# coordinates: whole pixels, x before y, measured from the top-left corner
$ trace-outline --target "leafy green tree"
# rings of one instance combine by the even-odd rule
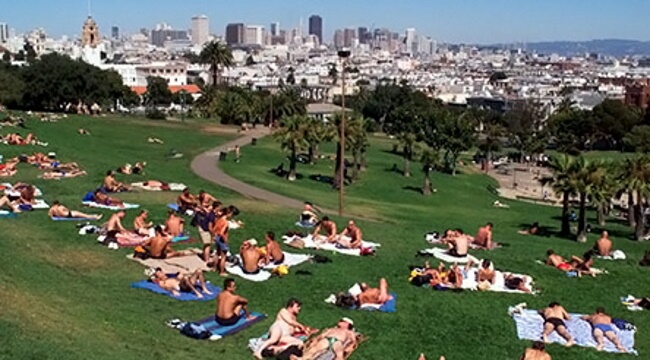
[[[639,111],[622,103],[621,101],[608,99],[595,107],[592,111],[596,124],[597,134],[598,139],[606,143],[608,148],[622,150],[624,145],[623,140],[624,136],[636,125],[641,121],[642,115]]]
[[[650,159],[646,156],[640,156],[634,158],[626,159],[622,166],[621,177],[623,188],[628,193],[628,218],[633,219],[630,223],[635,229],[634,233],[636,240],[642,241],[645,234],[644,204],[643,206],[644,199],[650,195]]]
[[[19,107],[22,100],[23,93],[25,89],[25,85],[19,73],[19,69],[6,64],[0,64],[0,103],[8,107],[13,108]]]
[[[9,63],[7,62],[11,62],[11,53],[7,50],[6,50],[3,52],[2,61]]]
[[[510,139],[514,147],[523,154],[528,155],[532,155],[536,153],[540,153],[544,151],[548,142],[549,133],[547,128],[544,123],[545,119],[544,108],[538,102],[532,101],[528,101],[507,112],[504,119],[506,124],[507,131],[510,135]]]
[[[319,154],[319,146],[323,143],[332,140],[336,135],[336,131],[331,124],[315,118],[308,118],[307,128],[306,129],[305,138],[308,144],[308,155],[310,164],[314,164]]]
[[[582,156],[575,159],[572,165],[571,172],[571,182],[579,198],[578,230],[577,237],[577,241],[583,243],[587,241],[586,232],[586,213],[587,199],[593,194],[598,183],[604,182],[604,178],[607,171],[605,166],[600,161],[588,161]]]
[[[173,96],[170,90],[167,82],[168,81],[161,77],[147,77],[147,90],[145,94],[146,103],[152,106],[169,106],[173,100]]]
[[[585,150],[590,150],[597,139],[597,129],[595,120],[590,111],[570,109],[565,111],[555,113],[548,121],[549,129],[554,139],[559,151],[567,154],[576,155]]]
[[[352,178],[354,180],[358,179],[358,173],[361,165],[360,158],[361,153],[368,145],[367,121],[361,115],[354,113],[347,124],[349,129],[346,132],[346,140],[352,154],[353,159]]]
[[[221,72],[224,68],[229,68],[234,65],[234,61],[231,50],[226,44],[216,41],[212,41],[206,44],[205,44],[199,56],[201,63],[209,65],[210,69],[212,84],[216,85],[220,84]]]
[[[283,150],[289,152],[289,171],[287,179],[290,181],[294,181],[296,177],[297,156],[300,151],[306,148],[308,144],[305,138],[306,128],[308,125],[308,118],[303,115],[295,115],[293,116],[285,117],[281,119],[281,126],[274,134],[275,139],[279,142]]]
[[[650,138],[650,125],[639,125],[633,127],[631,131],[624,136],[623,141],[626,147],[630,148],[637,152],[644,153],[650,153],[650,141],[648,141]]]
[[[457,162],[461,153],[470,149],[476,144],[476,138],[475,124],[470,117],[463,113],[459,115],[449,110],[441,110],[437,124],[441,147],[444,151],[444,157],[447,169],[452,175],[456,175]]]

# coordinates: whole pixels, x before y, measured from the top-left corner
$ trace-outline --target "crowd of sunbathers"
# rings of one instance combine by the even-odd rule
[[[449,229],[445,230],[442,236],[436,233],[427,234],[431,237],[428,241],[435,244],[442,244],[448,246],[447,254],[458,258],[466,257],[470,248],[475,249],[493,250],[501,245],[493,241],[492,236],[493,223],[487,223],[487,224],[479,228],[475,237],[464,233],[462,229]]]
[[[46,154],[39,152],[35,152],[31,155],[27,155],[25,154],[9,159],[4,163],[0,165],[0,177],[13,177],[17,172],[17,165],[20,163],[27,163],[36,166],[41,170],[45,172],[40,176],[44,179],[54,179],[69,178],[87,175],[85,171],[81,170],[78,164],[74,162],[64,163],[58,160],[55,153],[51,152],[46,155]]]
[[[36,145],[47,146],[48,144],[44,142],[38,140],[36,136],[32,133],[28,133],[25,137],[22,136],[18,133],[10,133],[4,136],[5,137],[0,136],[0,142],[4,143],[8,145]]]

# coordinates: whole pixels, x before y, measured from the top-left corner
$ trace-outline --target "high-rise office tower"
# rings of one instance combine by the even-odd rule
[[[345,46],[344,43],[344,34],[343,30],[339,29],[337,29],[334,34],[334,36],[333,41],[336,48],[341,48]]]
[[[250,45],[256,44],[257,45],[264,45],[264,27],[257,25],[247,25],[245,31],[244,39],[244,43]]]
[[[112,26],[111,29],[111,38],[115,40],[118,40],[119,38],[119,27],[117,26]]]
[[[361,44],[368,44],[370,41],[371,35],[367,28],[365,27],[359,27],[357,31],[358,33],[358,37],[360,45]]]
[[[323,29],[322,22],[322,18],[318,15],[312,15],[309,19],[309,35],[313,35],[317,36],[320,43],[322,43],[323,38],[322,37]]]
[[[9,38],[9,29],[8,24],[4,23],[0,23],[0,43],[6,43]]]
[[[226,26],[226,43],[229,45],[239,45],[244,43],[245,29],[245,25],[242,23],[231,23]]]
[[[191,22],[191,36],[192,44],[200,46],[208,42],[209,36],[209,21],[208,16],[202,15],[192,17]]]
[[[270,32],[271,36],[276,37],[274,36],[279,36],[280,26],[279,22],[272,22],[270,26]]]
[[[347,28],[343,30],[344,43],[344,47],[353,47],[355,44],[355,39],[357,39],[357,33],[356,29],[352,28]]]

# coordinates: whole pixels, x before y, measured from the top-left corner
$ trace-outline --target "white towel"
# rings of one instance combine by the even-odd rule
[[[40,199],[35,199],[35,204],[33,204],[31,205],[33,209],[49,209],[50,207],[44,200]]]
[[[123,204],[123,207],[115,206],[111,206],[103,204],[100,204],[93,201],[82,201],[83,205],[94,208],[104,209],[116,211],[119,210],[123,210],[134,209],[139,208],[140,205],[136,204],[126,203]]]
[[[5,188],[4,192],[6,195],[15,196],[20,196],[20,192],[18,191],[14,191],[13,189],[13,185],[10,183],[1,183],[0,185],[4,186]],[[38,187],[34,186],[35,191],[34,195],[35,197],[39,197],[43,196],[43,193]]]
[[[463,257],[458,257],[452,256],[448,254],[446,249],[438,248],[432,248],[426,249],[420,252],[431,254],[438,259],[449,263],[453,263],[464,264],[470,261],[470,260],[478,264],[479,260],[475,257],[469,254]]]
[[[162,191],[160,188],[156,187],[152,187],[144,185],[144,182],[136,182],[131,184],[132,187],[139,188],[148,191]],[[179,183],[170,183],[168,184],[169,188],[169,191],[174,191],[176,192],[184,190],[187,186],[185,184]]]
[[[256,274],[247,274],[243,272],[242,268],[238,265],[232,266],[226,266],[226,271],[231,274],[236,275],[245,279],[256,282],[260,282],[268,280],[271,276],[271,273],[265,270],[261,270]]]
[[[487,290],[489,291],[500,292],[515,293],[526,294],[523,291],[510,289],[505,286],[505,275],[508,272],[495,271],[495,280],[493,285]],[[476,281],[476,277],[478,270],[477,268],[471,268],[466,274],[464,271],[464,277],[462,285],[462,289],[473,290],[477,290],[478,283]],[[514,276],[519,277],[524,279],[524,283],[526,288],[533,290],[533,280],[530,276],[523,274],[513,274]]]
[[[265,269],[272,270],[279,266],[284,265],[290,267],[298,265],[311,259],[310,255],[292,253],[284,252],[284,259],[283,263],[279,265],[275,265],[271,263],[266,266],[265,265]]]
[[[338,248],[335,244],[315,242],[311,234],[301,239],[304,243],[304,248],[310,248],[336,252],[347,255],[356,256],[360,256],[360,249],[350,249]],[[362,241],[362,248],[376,248],[381,246],[381,244],[371,242],[367,241]],[[297,237],[293,237],[283,236],[284,243],[289,243]]]

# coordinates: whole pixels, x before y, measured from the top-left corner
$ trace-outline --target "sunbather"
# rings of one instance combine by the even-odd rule
[[[173,296],[180,296],[182,292],[190,293],[191,292],[195,294],[198,298],[203,298],[203,294],[196,289],[196,284],[199,283],[203,293],[208,295],[212,294],[207,288],[205,278],[202,270],[198,269],[192,273],[177,273],[175,277],[169,277],[163,272],[161,268],[157,268],[152,278],[152,282],[156,283],[162,288],[172,293]]]
[[[626,352],[626,349],[623,347],[614,330],[614,325],[611,316],[607,315],[603,307],[598,307],[594,314],[582,317],[582,319],[591,323],[593,330],[593,335],[597,343],[597,350],[601,352],[604,348],[604,337],[610,340],[620,352]]]
[[[105,226],[106,232],[106,238],[104,243],[108,245],[112,243],[117,243],[117,235],[122,234],[129,233],[124,227],[120,221],[125,217],[126,213],[122,210],[121,210],[111,216]]]
[[[14,176],[17,172],[17,165],[19,161],[20,160],[14,159],[10,160],[9,159],[6,163],[0,164],[0,177],[9,177]]]
[[[456,231],[448,232],[445,238],[445,241],[449,248],[447,252],[450,255],[457,257],[463,257],[467,256],[470,243],[470,238]]]
[[[336,223],[328,218],[329,217],[325,216],[317,223],[312,236],[315,241],[319,241],[321,236],[320,234],[321,230],[325,231],[324,240],[329,243],[336,241],[337,231]]]
[[[77,131],[79,135],[84,135],[89,136],[91,135],[90,131],[87,130],[82,128],[79,128]]]
[[[540,341],[535,341],[530,348],[525,349],[524,352],[520,358],[520,360],[552,360],[551,356],[546,352],[544,343]]]
[[[172,236],[171,236],[163,230],[161,226],[155,226],[155,236],[145,241],[142,245],[144,247],[148,250],[149,256],[154,259],[166,259],[185,255],[185,252],[177,252],[172,249],[170,245],[172,240]]]
[[[316,358],[324,352],[329,351],[333,352],[336,360],[344,360],[345,354],[349,354],[357,347],[357,341],[356,336],[353,330],[354,323],[351,319],[344,317],[337,323],[336,327],[325,329],[322,333],[312,340],[309,346],[305,349],[302,357],[292,355],[290,360],[311,360]]]
[[[203,190],[200,190],[196,198],[197,204],[198,206],[205,207],[212,204],[217,200],[215,197],[208,193]]]
[[[73,178],[87,175],[86,171],[75,170],[71,171],[58,171],[54,170],[56,171],[51,171],[43,173],[42,176],[43,179],[54,179],[69,178]]]
[[[112,197],[104,193],[99,189],[97,189],[94,193],[93,201],[96,203],[108,206],[111,206],[124,207],[124,205],[123,201],[117,198]]]
[[[120,173],[128,175],[133,174],[139,175],[143,175],[144,173],[144,167],[148,164],[145,162],[136,162],[134,166],[128,163],[124,165],[117,169],[117,172]]]
[[[48,212],[48,216],[52,218],[56,217],[67,218],[76,218],[94,220],[98,220],[102,218],[103,214],[88,214],[77,211],[70,210],[58,201],[54,201],[51,206]]]
[[[297,316],[300,312],[301,308],[301,302],[293,298],[288,301],[286,306],[279,311],[274,322],[271,326],[268,333],[268,339],[262,343],[254,354],[254,357],[258,359],[262,359],[262,352],[270,346],[276,345],[280,343],[287,345],[295,345],[302,348],[303,341],[293,336],[294,333],[301,332],[306,334],[309,329],[297,321]]]
[[[147,237],[150,236],[151,230],[153,226],[153,222],[147,221],[149,213],[147,210],[142,210],[135,218],[133,223],[134,231],[136,234]]]
[[[224,288],[216,299],[217,305],[215,315],[215,320],[219,325],[226,326],[231,326],[235,324],[240,320],[242,310],[248,320],[253,318],[250,314],[247,307],[248,303],[248,300],[234,293],[236,289],[235,279],[229,278],[224,280]]]
[[[103,186],[106,191],[115,193],[125,191],[130,191],[130,187],[116,180],[115,175],[115,171],[109,170],[106,174],[103,182]]]
[[[360,283],[360,287],[362,292],[357,296],[357,305],[361,306],[365,304],[383,304],[388,301],[392,299],[392,297],[388,291],[388,284],[385,278],[381,278],[379,281],[379,288],[372,288],[366,283]]]
[[[626,302],[631,303],[633,303],[632,304],[645,309],[648,310],[650,310],[650,297],[646,297],[642,298],[635,298]]]
[[[492,241],[492,233],[493,223],[488,223],[479,229],[477,234],[474,239],[474,244],[479,247],[490,250],[498,246],[498,244]]]
[[[211,232],[215,237],[216,256],[214,260],[214,267],[215,271],[219,271],[221,276],[226,276],[225,268],[226,260],[229,249],[229,221],[232,216],[231,210],[229,207],[221,210],[219,217],[217,218],[212,227]]]
[[[241,267],[244,273],[253,275],[259,273],[261,269],[260,267],[260,263],[263,263],[263,259],[262,255],[257,247],[257,241],[253,239],[242,242],[240,249],[240,255],[242,262]]]
[[[577,256],[572,256],[570,263],[573,268],[577,273],[578,276],[587,275],[596,277],[596,273],[592,271],[591,266],[593,265],[593,261],[592,252],[588,251],[583,255],[583,259]]]
[[[362,242],[362,232],[351,219],[347,226],[338,236],[337,243],[344,248],[353,249],[357,249],[361,248]]]
[[[495,271],[492,268],[492,264],[490,260],[485,259],[482,262],[476,276],[477,286],[478,290],[485,291],[489,290],[495,283],[496,275]],[[468,265],[472,263],[471,259]]]
[[[176,214],[173,210],[168,210],[168,217],[165,222],[165,229],[166,233],[167,233],[173,237],[182,236],[184,229],[184,219]]]
[[[300,216],[300,223],[315,225],[318,221],[318,216],[314,211],[313,207],[309,204],[306,204]]]
[[[603,231],[600,239],[595,242],[593,250],[597,252],[597,255],[604,256],[611,256],[612,250],[612,242],[609,238],[608,232],[607,231]]]
[[[547,257],[546,264],[551,265],[562,271],[567,272],[576,270],[575,268],[561,256],[555,253],[553,250],[549,249],[547,252]]]
[[[20,196],[18,200],[19,205],[20,204],[29,205],[34,205],[36,202],[35,196],[36,190],[34,186],[30,185],[28,185],[21,187],[17,188],[20,192]]]
[[[62,171],[76,171],[80,170],[79,165],[75,162],[66,163],[62,163],[58,161],[49,161],[47,162],[42,162],[38,164],[40,170],[56,169]]]
[[[8,196],[3,196],[1,197],[0,198],[0,209],[6,208],[15,213],[19,213],[21,212],[19,208],[16,204],[14,204]]]
[[[539,232],[539,224],[538,222],[534,222],[528,229],[518,231],[519,234],[524,235],[537,235]]]
[[[179,212],[184,213],[189,210],[193,210],[197,204],[197,200],[195,196],[191,194],[189,188],[185,188],[182,192],[177,199],[177,203],[179,207]]]
[[[265,235],[265,242],[266,242],[263,260],[265,264],[281,265],[284,261],[285,257],[280,245],[275,239],[275,235],[273,231],[268,231]]]
[[[551,302],[548,307],[540,311],[540,315],[542,315],[544,319],[544,327],[542,336],[542,340],[547,343],[549,342],[548,337],[554,330],[567,341],[566,346],[569,347],[574,344],[574,340],[567,330],[564,320],[570,320],[571,318],[567,311],[557,302]]]
[[[530,293],[533,291],[526,286],[526,281],[524,278],[516,276],[512,274],[505,274],[504,279],[504,285],[507,289],[514,290],[518,290],[526,293]]]

